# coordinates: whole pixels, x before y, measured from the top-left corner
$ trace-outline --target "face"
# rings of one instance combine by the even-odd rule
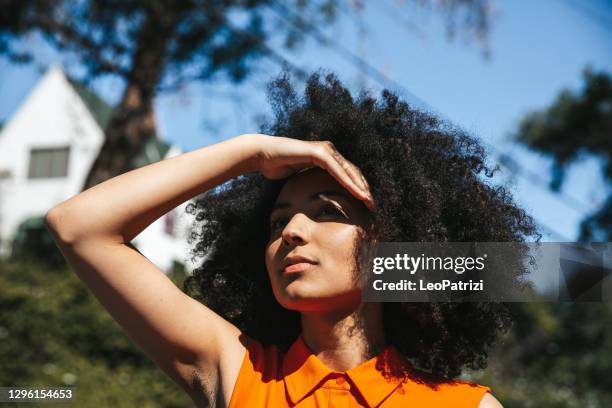
[[[265,255],[266,265],[275,297],[284,308],[300,311],[330,311],[357,307],[361,301],[361,287],[356,276],[354,255],[358,234],[369,228],[369,214],[366,206],[343,187],[325,169],[313,168],[297,174],[288,180],[280,192],[270,217],[270,236]]]

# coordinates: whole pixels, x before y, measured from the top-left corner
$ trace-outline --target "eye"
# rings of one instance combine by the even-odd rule
[[[285,223],[286,225],[286,217],[277,217],[279,218],[272,219],[270,222],[270,230],[271,232],[275,231],[279,228],[281,228]]]
[[[347,219],[348,218],[346,214],[341,210],[337,207],[333,205],[326,205],[320,209],[320,215],[329,216],[339,216],[339,217]]]
[[[349,217],[340,209],[334,205],[328,204],[319,209],[318,216],[322,216],[328,218],[339,218],[348,219]],[[279,216],[279,217],[270,219],[270,232],[273,233],[284,226],[288,221],[287,217]]]

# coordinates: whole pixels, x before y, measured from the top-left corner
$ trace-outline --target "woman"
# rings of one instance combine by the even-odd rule
[[[475,176],[486,168],[481,147],[471,138],[410,107],[385,90],[381,102],[365,95],[355,100],[334,76],[313,75],[308,82],[305,97],[299,100],[286,78],[277,79],[270,88],[277,119],[266,132],[290,137],[247,134],[119,175],[58,205],[47,214],[47,222],[69,264],[136,343],[201,406],[259,407],[398,406],[501,407],[486,387],[453,380],[464,368],[482,368],[486,362],[485,349],[509,323],[508,311],[500,304],[460,303],[363,303],[356,265],[361,243],[371,241],[518,241],[536,232],[532,220],[513,204],[506,191],[489,187]],[[205,191],[188,210],[203,222],[193,254],[207,257],[186,282],[186,295],[129,243],[142,230],[172,208]]]

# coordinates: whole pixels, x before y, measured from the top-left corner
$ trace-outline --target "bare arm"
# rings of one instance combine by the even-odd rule
[[[149,225],[164,214],[189,199],[243,173],[256,171],[256,139],[250,135],[243,135],[214,145],[202,148],[122,174],[93,187],[61,203],[49,211],[48,218],[62,243],[73,243],[87,240],[92,237],[106,239],[120,244],[129,242]]]
[[[239,174],[256,170],[254,137],[242,136],[124,173],[93,187],[56,206],[47,213],[46,220],[60,249],[74,271],[126,332],[162,369],[191,395],[193,391],[190,376],[196,366],[216,381],[216,370],[220,363],[220,344],[226,343],[230,337],[236,340],[239,334],[238,329],[209,309],[180,291],[164,273],[131,246],[130,241],[156,219],[185,201]]]
[[[149,356],[195,400],[202,396],[196,384],[192,383],[193,372],[203,373],[210,384],[208,392],[219,387],[219,378],[226,399],[230,396],[233,385],[243,353],[236,357],[237,350],[244,350],[238,339],[240,330],[213,311],[180,291],[165,274],[129,244],[132,239],[159,217],[189,199],[243,173],[261,171],[268,179],[285,177],[303,167],[319,166],[327,170],[358,197],[372,204],[365,180],[358,169],[340,156],[330,144],[259,135],[243,135],[226,141],[124,173],[91,188],[61,203],[47,213],[46,221],[60,249],[74,271],[126,332]]]

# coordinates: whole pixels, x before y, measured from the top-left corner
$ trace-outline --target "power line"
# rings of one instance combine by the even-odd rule
[[[382,0],[379,4],[383,6],[385,10],[387,17],[395,23],[401,28],[409,33],[418,37],[422,40],[426,39],[425,33],[421,30],[413,23],[409,21],[405,20],[399,15],[398,11],[400,12],[403,10],[395,10],[395,7],[387,2],[387,0]]]
[[[297,16],[286,6],[275,1],[273,1],[278,7],[283,9],[287,15],[293,15],[294,21],[285,17],[283,14],[273,8],[270,8],[284,20],[307,35],[314,35],[319,42],[326,46],[331,46],[345,58],[372,78],[384,86],[391,84],[423,109],[431,112],[442,118],[450,123],[442,114],[394,80],[385,76],[361,57],[353,53],[345,47],[324,35],[317,27]],[[304,78],[308,75],[305,70],[289,61],[260,40],[257,36],[245,30],[235,28],[228,22],[228,28],[233,32],[251,38],[257,39],[257,45],[261,47],[276,62],[289,68],[296,73],[299,77]],[[527,171],[519,164],[515,160],[511,163],[520,170],[518,174],[534,184],[538,184],[538,179],[533,177],[534,173]],[[555,235],[569,242],[569,239],[552,228],[538,221],[541,226]],[[578,200],[573,198],[569,200],[575,207],[580,208],[578,211],[583,213]],[[532,178],[525,175],[525,174],[531,174]],[[551,192],[547,187],[544,191]],[[294,22],[299,20],[300,24]],[[489,145],[491,150],[495,149]],[[304,29],[305,25],[309,30]],[[504,162],[500,160],[503,166]]]
[[[427,111],[434,113],[438,116],[451,123],[445,116],[391,78],[383,75],[377,69],[342,45],[336,42],[325,35],[315,26],[298,16],[285,5],[273,0],[274,4],[285,12],[285,14],[290,15],[291,19],[286,17],[283,13],[273,8],[270,8],[285,21],[304,33],[304,34],[314,36],[318,42],[328,47],[332,47],[342,56],[358,68],[365,69],[365,73],[384,86],[391,84]],[[512,158],[510,158],[515,166],[519,169],[518,175],[533,184],[539,187],[543,187],[543,184],[548,184],[538,175],[534,177],[537,174],[526,169]],[[565,198],[571,207],[578,211],[584,217],[586,217],[581,201],[561,191],[555,192],[546,187],[542,190]],[[572,241],[561,233],[539,221],[535,220],[544,228],[555,235],[567,241]],[[497,150],[489,144],[480,139],[485,144],[492,150]],[[309,30],[303,29],[307,26]]]
[[[384,86],[383,76],[380,72],[358,56],[354,54],[341,45],[324,35],[314,26],[304,21],[301,17],[297,16],[302,26],[309,26],[319,36],[318,40],[325,45],[331,44],[335,48],[345,51],[352,61],[357,63],[358,68],[367,67],[367,72],[376,74],[370,77],[377,80]],[[512,164],[519,169],[519,175],[536,185],[542,186],[548,184],[539,175],[525,168],[513,159],[506,155],[505,159],[508,163],[508,159],[512,160]],[[447,118],[420,98],[409,91],[400,84],[390,78],[386,81],[391,83],[397,88],[401,89],[403,93],[410,95],[418,104],[424,107],[429,111],[450,122]],[[570,206],[585,216],[584,211],[585,204],[578,199],[560,191],[558,192],[552,191],[546,186],[546,191],[556,194],[565,198]],[[497,149],[480,138],[483,143],[493,151],[497,151]],[[292,21],[285,18],[293,26],[301,29],[301,26]],[[293,13],[284,5],[280,6],[289,14]],[[274,4],[279,4],[275,0]],[[303,30],[307,34],[310,32]]]
[[[583,16],[599,25],[606,30],[612,32],[612,20],[604,18],[602,15],[598,14],[588,7],[585,6],[583,2],[576,1],[570,0],[559,0],[564,3],[570,8],[577,12]]]
[[[533,184],[541,188],[546,192],[554,194],[560,198],[563,198],[563,203],[581,214],[581,216],[585,217],[588,215],[584,212],[584,208],[589,206],[581,200],[561,190],[557,191],[554,191],[549,188],[549,182],[537,173],[529,169],[522,165],[511,156],[500,152],[498,148],[482,139],[478,140],[495,154],[497,158],[496,160],[499,164],[514,172]]]
[[[428,109],[428,106],[424,105],[423,101],[403,86],[391,78],[383,74],[368,62],[337,42],[327,36],[317,27],[296,14],[285,5],[275,0],[271,2],[283,11],[282,12],[272,7],[269,8],[282,19],[307,35],[313,36],[320,44],[335,49],[337,53],[350,62],[358,69],[362,69],[369,76],[383,86],[391,86],[401,91],[402,94],[417,105],[421,105],[422,108]],[[286,14],[292,17],[287,19]]]
[[[518,175],[533,184],[542,188],[549,193],[552,193],[564,199],[563,203],[580,213],[584,217],[588,216],[584,212],[584,208],[589,206],[580,199],[560,190],[556,191],[552,191],[549,187],[549,183],[538,174],[524,167],[509,155],[502,153],[495,147],[491,144],[486,142],[482,139],[478,139],[493,152],[497,155],[497,162],[510,170],[514,170]],[[398,22],[397,15],[389,13],[392,20],[403,28],[406,28],[402,22]],[[429,108],[432,112],[436,112],[437,115],[442,116],[441,113],[432,108],[425,102],[421,100],[421,103]],[[386,5],[386,3],[380,3]]]
[[[584,213],[584,208],[589,206],[573,196],[560,190],[558,191],[552,191],[548,186],[548,182],[539,175],[523,166],[507,154],[500,153],[497,148],[481,139],[478,139],[492,151],[496,152],[498,158],[497,161],[502,165],[507,168],[516,170],[519,176],[525,179],[533,184],[543,188],[546,192],[554,194],[564,199],[564,203],[578,212],[584,217],[588,216]],[[412,93],[411,95],[414,99],[418,100],[419,104],[425,107],[430,111],[436,113],[437,116],[444,118],[442,114],[420,98]],[[404,89],[401,85],[395,83],[397,87]],[[445,118],[445,120],[450,121]]]
[[[226,26],[230,33],[237,34],[253,41],[256,47],[259,47],[264,53],[264,55],[281,66],[281,67],[290,69],[300,81],[308,77],[308,73],[300,67],[294,64],[282,55],[270,47],[261,38],[245,29],[235,27],[226,17],[223,10],[218,6],[211,6],[210,11],[216,12],[218,17],[222,18],[225,22]],[[201,73],[188,77],[183,77],[181,80],[169,85],[161,86],[159,90],[168,91],[174,91],[182,88],[187,83],[196,80],[204,79]]]

